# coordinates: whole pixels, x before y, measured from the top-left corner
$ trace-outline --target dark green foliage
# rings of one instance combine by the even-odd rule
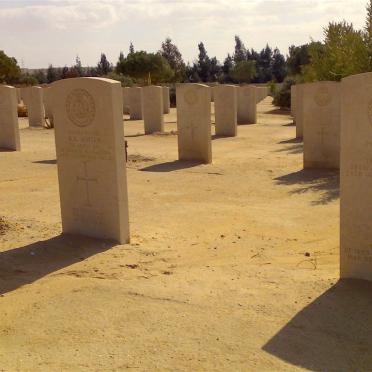
[[[0,83],[4,82],[7,83],[11,84],[15,82],[20,78],[21,74],[20,68],[19,67],[15,58],[9,57],[6,55],[4,51],[0,50]]]
[[[177,46],[173,44],[171,38],[167,38],[162,44],[161,48],[159,52],[163,58],[165,58],[174,72],[174,76],[172,80],[174,82],[180,82],[184,81],[186,74],[186,66],[182,58],[182,56]]]
[[[241,61],[235,64],[235,65],[230,71],[229,75],[231,79],[235,82],[240,83],[249,83],[255,77],[256,73],[255,61]]]
[[[235,38],[235,51],[233,57],[233,59],[236,64],[243,61],[247,60],[247,51],[242,41],[239,36],[236,35]]]
[[[134,85],[134,83],[133,79],[129,76],[123,75],[124,74],[119,74],[115,72],[110,72],[110,73],[102,77],[113,80],[120,81],[123,88],[124,87],[130,87]]]
[[[145,83],[150,76],[152,83],[157,83],[165,81],[168,81],[174,77],[174,73],[166,59],[161,56],[160,54],[148,53],[144,51],[131,53],[120,63],[118,62],[116,69],[117,73],[129,76],[135,79],[140,79]]]
[[[307,44],[300,46],[296,46],[292,45],[289,49],[289,56],[287,60],[288,72],[292,75],[297,75],[301,73],[302,71],[302,66],[306,65],[310,63],[309,46],[311,44]],[[322,43],[317,43],[320,44]]]
[[[56,69],[50,64],[47,70],[46,79],[49,84],[59,79],[60,77],[58,73],[57,69]]]
[[[292,78],[287,78],[284,82],[282,88],[274,93],[274,97],[273,104],[282,108],[290,108],[291,106],[291,86],[296,84],[296,81]]]
[[[103,53],[101,53],[100,61],[98,62],[97,67],[97,75],[100,76],[106,75],[113,70],[112,65],[107,59],[106,55]]]

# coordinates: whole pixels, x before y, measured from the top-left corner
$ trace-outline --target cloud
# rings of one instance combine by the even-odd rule
[[[85,64],[95,64],[101,51],[107,52],[115,60],[120,50],[127,50],[130,41],[134,41],[135,48],[156,51],[166,36],[170,36],[178,46],[186,60],[192,61],[197,55],[197,43],[203,40],[210,55],[216,55],[221,61],[234,47],[234,35],[240,35],[247,47],[261,49],[268,43],[273,47],[278,46],[285,54],[289,45],[307,43],[311,38],[322,39],[323,29],[330,21],[340,21],[344,19],[353,23],[358,27],[362,27],[364,22],[366,0],[187,0],[82,0],[78,1],[68,0],[24,0],[0,1],[0,33],[2,41],[1,48],[5,48],[19,59],[24,59],[26,65],[37,67],[45,65],[45,58],[57,65],[70,64],[77,52]]]

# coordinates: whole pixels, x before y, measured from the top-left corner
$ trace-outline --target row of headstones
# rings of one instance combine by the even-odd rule
[[[341,277],[372,280],[372,72],[348,77],[339,82],[321,82],[292,86],[292,112],[295,121],[297,137],[303,137],[304,145],[304,168],[340,168],[340,259]]]
[[[122,89],[119,82],[96,78],[77,78],[63,80],[53,83],[48,92],[53,110],[60,199],[63,232],[81,234],[99,238],[113,239],[122,243],[129,242],[129,225],[125,154],[123,126],[123,104]],[[211,162],[211,90],[208,86],[196,84],[180,84],[177,88],[177,119],[179,160],[198,160],[207,163]],[[240,113],[247,124],[251,119],[251,115],[256,115],[256,89],[251,86],[238,88],[234,86],[219,86],[215,91],[216,109],[222,111],[217,116],[236,123],[238,102],[241,106],[254,107],[252,111],[241,108]],[[17,97],[16,88],[0,86],[0,134],[6,126],[18,130],[17,115]],[[160,100],[145,98],[145,106],[159,106]],[[152,87],[145,87],[144,92],[160,92]],[[4,125],[10,117],[13,125]],[[23,97],[28,102],[29,97]]]
[[[0,147],[12,150],[20,150],[20,145],[17,115],[17,103],[23,101],[28,111],[30,127],[43,127],[46,117],[53,123],[52,103],[50,87],[37,87],[15,88],[1,85],[0,94],[3,104],[0,111]],[[237,136],[237,124],[251,124],[257,122],[257,103],[264,99],[268,93],[267,88],[263,87],[247,86],[239,87],[231,85],[219,85],[212,88],[206,87],[210,98],[213,93],[215,103],[216,135],[221,136]],[[151,86],[142,87],[122,88],[123,111],[129,108],[131,119],[144,119],[145,134],[149,134],[164,131],[164,113],[169,113],[170,109],[169,87]],[[211,162],[211,157],[199,156],[200,152],[198,149],[192,159],[207,162]],[[189,126],[193,138],[199,124],[192,122]],[[190,105],[190,109],[195,111],[202,110],[201,105],[203,101],[201,98],[199,105]],[[178,84],[177,91],[183,86],[191,86],[186,84]],[[210,99],[206,104],[210,110]],[[210,127],[210,117],[206,124]],[[84,104],[83,101],[76,104]],[[210,146],[206,144],[206,149]]]
[[[170,111],[170,87],[157,87],[153,86],[153,91],[144,89],[147,88],[137,87],[123,87],[123,106],[124,114],[129,114],[131,120],[142,120],[144,116],[144,110],[146,106],[144,104],[144,100],[147,100],[149,96],[151,99],[155,94],[159,102],[160,100],[160,88],[162,88],[163,98],[163,113],[167,115]],[[256,95],[257,103],[261,102],[264,99],[268,96],[269,92],[267,87],[256,87]],[[220,85],[216,85],[211,88],[211,101],[214,102],[214,91],[217,90]],[[157,89],[159,92],[156,94]]]

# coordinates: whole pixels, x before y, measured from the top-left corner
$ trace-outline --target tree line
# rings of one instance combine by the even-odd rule
[[[203,42],[198,43],[198,57],[191,63],[185,63],[177,46],[167,37],[156,54],[143,51],[136,51],[131,42],[127,55],[121,51],[115,64],[110,62],[104,52],[102,53],[96,65],[92,67],[84,67],[78,55],[73,65],[56,68],[52,64],[46,69],[35,70],[31,73],[22,73],[17,61],[0,50],[0,82],[28,85],[50,83],[60,79],[79,77],[106,77],[120,81],[125,86],[130,86],[134,84],[187,82],[202,83],[214,82],[225,83],[251,83],[281,82],[286,78],[288,70],[287,59],[277,48],[273,49],[268,45],[259,52],[246,48],[243,42],[239,36],[235,36],[235,46],[233,54],[228,54],[222,63],[215,57],[210,57]]]
[[[353,24],[346,21],[338,22],[331,22],[323,29],[324,41],[320,42],[312,40],[310,43],[297,47],[291,47],[289,51],[289,57],[287,61],[288,75],[284,82],[282,90],[277,93],[274,100],[274,104],[284,107],[290,107],[290,89],[293,84],[314,82],[319,81],[339,81],[348,76],[372,71],[372,0],[369,0],[366,6],[366,18],[364,28],[359,30],[355,28]]]

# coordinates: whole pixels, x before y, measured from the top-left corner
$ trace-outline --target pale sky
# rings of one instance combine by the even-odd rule
[[[232,53],[234,48],[234,34],[239,35],[247,47],[261,50],[268,42],[271,47],[277,46],[286,55],[289,46],[307,43],[312,38],[321,41],[324,27],[330,21],[346,20],[358,28],[363,28],[366,14],[365,7],[368,0],[170,0],[103,0],[99,1],[37,0],[0,0],[0,50],[16,58],[22,67],[33,68],[47,67],[50,63],[56,66],[72,65],[78,53],[84,66],[95,66],[102,51],[112,63],[116,63],[120,51],[128,52],[129,44],[132,40],[135,50],[157,51],[166,37],[170,36],[182,53],[184,60],[192,62],[198,55],[197,44],[203,41],[210,56],[216,56],[222,62],[228,52]]]

